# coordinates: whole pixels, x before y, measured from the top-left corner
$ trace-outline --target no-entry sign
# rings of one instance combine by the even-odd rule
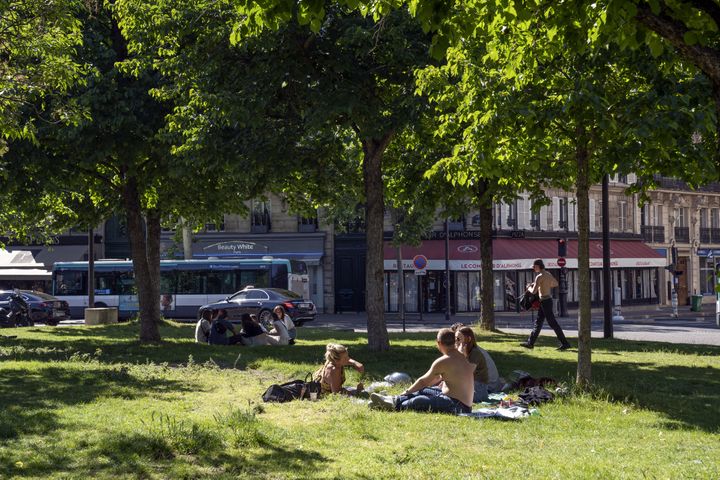
[[[561,257],[557,259],[557,265],[562,268],[563,267],[565,267],[567,262],[566,263],[566,259],[563,257]]]
[[[428,261],[428,259],[423,255],[417,255],[413,257],[413,266],[414,266],[416,270],[423,270],[427,267]]]

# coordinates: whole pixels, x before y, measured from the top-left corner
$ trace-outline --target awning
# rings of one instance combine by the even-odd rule
[[[40,247],[11,247],[12,252],[27,251],[31,253],[36,263],[44,265],[47,269],[51,270],[55,262],[74,261],[82,261],[87,259],[88,248],[87,245],[48,245]]]
[[[518,239],[502,238],[493,240],[493,270],[516,270],[531,269],[534,261],[539,258],[545,263],[546,268],[559,268],[557,264],[557,239]],[[611,268],[642,268],[663,267],[667,265],[667,259],[639,240],[611,240]],[[441,270],[445,268],[445,242],[441,240],[425,240],[417,247],[404,246],[402,250],[403,268],[407,270],[414,270],[413,259],[416,255],[424,255],[428,260],[427,270]],[[449,240],[449,266],[451,270],[477,270],[481,269],[479,240]],[[590,240],[590,268],[602,268],[602,240]],[[389,270],[396,270],[397,249],[386,241],[384,249],[384,269]],[[577,240],[568,240],[566,262],[566,268],[577,269]]]
[[[55,245],[51,246],[46,246],[35,255],[36,262],[44,264],[46,267],[51,269],[56,262],[80,261],[87,260],[88,249],[88,245]]]
[[[0,268],[0,280],[51,280],[51,272],[45,270],[39,269],[6,268]]]

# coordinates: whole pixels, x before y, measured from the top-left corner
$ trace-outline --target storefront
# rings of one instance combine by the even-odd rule
[[[493,266],[495,310],[516,310],[516,298],[533,279],[532,265],[535,259],[541,258],[552,275],[559,276],[559,268],[557,264],[557,244],[555,239],[519,239],[502,238],[493,240]],[[425,240],[417,247],[401,247],[405,284],[405,307],[407,312],[444,312],[446,302],[445,259],[445,242],[441,240]],[[658,303],[659,281],[658,269],[666,265],[666,259],[639,240],[612,240],[611,245],[611,267],[613,288],[617,286],[621,287],[623,304],[647,304]],[[451,309],[454,313],[480,311],[480,245],[477,239],[449,240],[450,295]],[[387,242],[385,246],[385,286],[386,310],[398,311],[397,249]],[[598,306],[603,299],[602,278],[602,245],[600,241],[592,240],[590,246],[591,288],[591,301]],[[568,303],[571,307],[579,302],[579,292],[577,274],[577,240],[569,240],[567,261]],[[424,255],[428,260],[425,275],[416,275],[413,260],[417,255]]]
[[[705,296],[715,296],[715,286],[717,282],[716,273],[716,266],[720,261],[720,249],[698,249],[697,253],[699,258],[699,285],[700,291],[699,293]]]

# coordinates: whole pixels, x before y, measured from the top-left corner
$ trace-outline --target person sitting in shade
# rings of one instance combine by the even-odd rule
[[[211,327],[212,314],[213,314],[212,310],[204,310],[201,315],[201,317],[198,321],[196,325],[195,334],[195,341],[198,343],[203,343],[207,345]]]
[[[380,409],[401,411],[406,410],[449,413],[470,413],[472,409],[475,365],[470,363],[462,353],[457,350],[455,340],[455,333],[450,329],[444,328],[438,331],[436,340],[437,348],[443,355],[435,360],[428,371],[399,396],[385,396],[374,393],[370,393],[371,407]],[[440,389],[431,387],[438,384],[442,385]]]
[[[297,332],[296,327],[293,321],[285,309],[282,305],[277,305],[273,310],[274,314],[279,318],[283,319],[288,332],[289,338],[289,344],[294,344],[297,337]]]
[[[288,330],[284,320],[276,310],[273,310],[272,315],[272,329],[267,334],[267,344],[272,345],[288,345],[290,342],[290,338]]]
[[[241,336],[237,334],[234,326],[227,318],[227,312],[225,309],[221,309],[216,312],[215,318],[211,321],[210,333],[208,339],[208,343],[212,345],[233,345],[241,342]],[[228,332],[233,334],[228,338]]]

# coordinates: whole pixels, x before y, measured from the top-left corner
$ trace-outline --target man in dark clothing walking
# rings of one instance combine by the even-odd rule
[[[558,350],[567,350],[570,346],[561,327],[554,316],[551,289],[559,285],[557,281],[550,273],[546,271],[543,261],[539,259],[534,261],[533,268],[536,274],[534,282],[526,287],[528,291],[539,296],[540,300],[540,308],[534,323],[533,329],[527,341],[519,344],[526,348],[532,349],[540,333],[545,319],[554,331],[560,343]]]

